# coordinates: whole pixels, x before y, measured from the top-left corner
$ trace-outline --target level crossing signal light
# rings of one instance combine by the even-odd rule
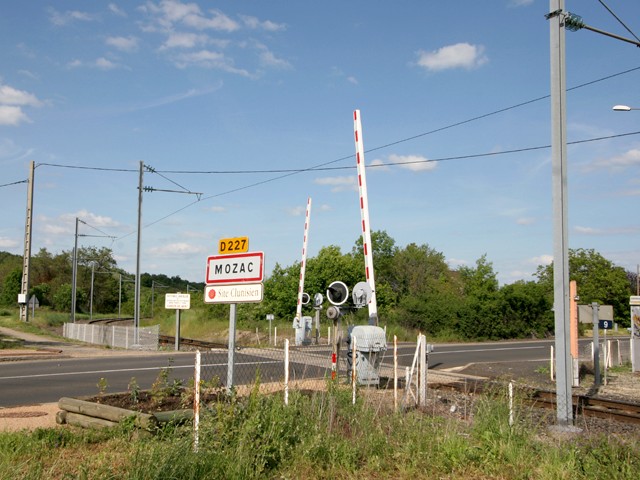
[[[338,281],[333,281],[329,286],[326,292],[327,300],[333,305],[338,306],[344,304],[348,298],[349,294],[349,290],[345,283]]]

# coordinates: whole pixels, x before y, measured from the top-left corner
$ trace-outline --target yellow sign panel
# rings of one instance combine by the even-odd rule
[[[228,238],[219,240],[218,249],[218,254],[228,254],[241,253],[248,252],[249,242],[248,237],[237,237],[233,238]]]

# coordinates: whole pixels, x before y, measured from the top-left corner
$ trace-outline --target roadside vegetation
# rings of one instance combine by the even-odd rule
[[[551,433],[545,421],[533,419],[528,407],[517,407],[515,424],[509,427],[507,401],[497,394],[478,400],[472,419],[464,420],[436,416],[427,411],[413,410],[397,414],[387,411],[378,404],[361,399],[352,406],[350,391],[331,384],[325,391],[306,395],[298,391],[291,392],[289,406],[284,405],[281,395],[252,394],[246,398],[214,404],[203,410],[198,447],[195,453],[191,426],[169,426],[154,436],[139,436],[131,422],[110,430],[90,431],[66,427],[14,433],[0,433],[0,479],[199,479],[305,478],[310,479],[351,478],[442,479],[494,478],[505,479],[581,479],[608,478],[637,480],[640,470],[640,446],[634,439],[591,435],[568,437]]]
[[[540,265],[533,279],[500,286],[491,262],[484,255],[472,266],[450,267],[443,254],[426,245],[411,244],[400,248],[384,230],[371,233],[376,269],[376,289],[379,317],[390,335],[396,334],[401,339],[415,338],[416,331],[424,333],[436,341],[526,338],[541,338],[553,334],[553,265]],[[174,334],[175,312],[164,310],[164,294],[177,292],[192,293],[191,309],[183,313],[181,335],[215,341],[217,335],[224,339],[228,321],[228,305],[205,305],[202,299],[205,284],[189,282],[181,278],[144,273],[141,277],[141,314],[143,324],[160,324],[162,334]],[[82,247],[78,251],[78,277],[76,295],[76,318],[133,316],[134,290],[133,275],[120,269],[109,248]],[[596,302],[613,306],[615,320],[622,329],[629,326],[628,301],[636,286],[636,274],[615,265],[594,250],[577,249],[569,252],[571,279],[577,281],[580,303]],[[300,264],[296,262],[289,266],[275,265],[264,283],[264,300],[258,304],[238,304],[238,328],[249,332],[268,329],[267,314],[275,314],[274,326],[290,328],[296,309]],[[54,254],[42,249],[32,257],[31,294],[37,297],[42,312],[47,312],[47,323],[57,327],[69,319],[71,306],[72,250]],[[324,293],[331,282],[341,280],[350,287],[363,280],[362,241],[358,238],[351,252],[343,253],[338,246],[327,246],[307,260],[305,290],[308,294]],[[22,260],[19,256],[0,251],[0,319],[17,311],[16,295],[20,292]],[[367,324],[367,309],[348,312],[345,323]],[[314,315],[311,305],[303,308],[303,315]]]

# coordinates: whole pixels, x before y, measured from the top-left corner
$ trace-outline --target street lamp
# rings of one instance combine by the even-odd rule
[[[636,110],[640,110],[640,108],[631,107],[626,105],[616,105],[611,108],[615,111],[625,111]]]

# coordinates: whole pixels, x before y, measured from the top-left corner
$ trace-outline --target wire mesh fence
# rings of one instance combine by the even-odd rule
[[[138,328],[134,327],[101,325],[97,324],[69,323],[63,325],[63,337],[82,341],[88,343],[127,349],[146,350],[158,350],[159,346],[159,325]]]
[[[579,362],[593,363],[595,359],[595,352],[598,351],[600,365],[611,367],[623,365],[627,364],[631,362],[631,339],[627,338],[614,338],[605,340],[600,338],[597,350],[593,341],[581,345],[579,349]]]

